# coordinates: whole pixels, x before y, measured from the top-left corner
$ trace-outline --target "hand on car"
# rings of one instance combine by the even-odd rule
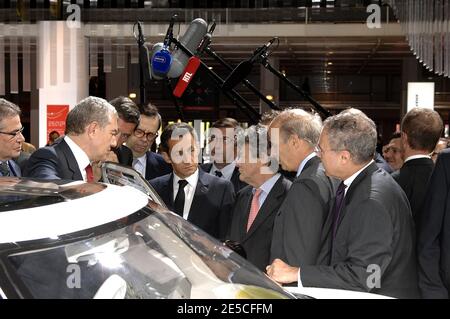
[[[293,267],[287,264],[279,259],[275,259],[272,264],[266,267],[266,272],[270,278],[278,283],[283,284],[287,284],[298,281],[298,277],[299,267]]]

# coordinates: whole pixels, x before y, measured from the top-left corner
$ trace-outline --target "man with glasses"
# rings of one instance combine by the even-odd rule
[[[161,126],[161,117],[156,107],[151,103],[140,109],[140,120],[137,127],[127,140],[126,144],[131,150],[133,154],[133,158],[132,167],[148,180],[171,173],[172,171],[171,167],[166,163],[161,155],[155,153],[150,150],[158,135],[158,131]]]
[[[400,298],[418,298],[414,227],[411,212],[406,196],[400,187],[389,174],[375,164],[373,157],[376,150],[377,136],[375,123],[362,112],[350,109],[326,120],[319,140],[319,153],[327,175],[339,179],[340,183],[331,209],[325,222],[323,230],[328,239],[320,252],[329,256],[321,265],[306,265],[298,267],[292,267],[277,259],[267,270],[269,277],[282,284],[297,282],[299,287],[316,287],[351,290],[375,293]]]
[[[0,97],[0,176],[21,176],[21,171],[19,167],[12,159],[16,158],[21,154],[22,144],[25,140],[22,134],[23,129],[20,118],[21,112],[20,108],[16,105]]]
[[[103,99],[96,97],[88,97],[77,104],[69,113],[66,120],[65,138],[58,139],[56,143],[50,146],[41,148],[32,154],[28,162],[24,176],[52,180],[62,179],[71,180],[82,180],[90,182],[95,181],[92,164],[101,161],[105,161],[110,153],[111,149],[115,148],[117,144],[118,127],[117,122],[117,113],[113,106]]]

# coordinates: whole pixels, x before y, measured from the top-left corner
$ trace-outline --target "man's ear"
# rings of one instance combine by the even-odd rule
[[[406,133],[405,132],[401,132],[401,142],[404,146],[408,145],[408,137]]]
[[[346,151],[348,150],[344,150],[339,152],[339,159],[340,159],[342,163],[346,163],[352,160],[352,156],[351,156],[350,152]]]
[[[100,128],[99,123],[95,121],[93,122],[91,122],[87,127],[86,131],[89,137],[90,137],[94,138],[98,132]]]
[[[169,155],[166,151],[162,151],[161,154],[166,163],[171,164],[172,164],[172,162]]]

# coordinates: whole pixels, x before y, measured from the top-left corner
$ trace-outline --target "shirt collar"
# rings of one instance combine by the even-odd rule
[[[236,167],[236,162],[234,161],[232,162],[221,169],[217,168],[213,162],[213,164],[211,168],[210,173],[214,175],[215,173],[215,171],[220,171],[225,179],[230,180],[234,171]]]
[[[425,158],[430,159],[432,158],[428,155],[420,154],[416,155],[409,156],[409,157],[405,159],[404,163],[406,163],[408,161],[416,159]]]
[[[90,161],[88,156],[87,155],[70,137],[66,135],[64,138],[64,140],[68,145],[74,156],[80,170],[81,171],[83,172],[88,165],[90,165]]]
[[[198,182],[199,172],[198,167],[197,169],[193,174],[183,180],[186,180],[188,184],[194,188],[196,188],[197,182]],[[173,180],[173,184],[175,185],[178,185],[178,181],[182,179],[183,178],[178,177],[174,171],[173,176],[174,176]]]
[[[140,157],[139,157],[135,159],[143,165],[141,166],[144,166],[145,168],[146,164],[146,158],[147,154],[146,153]]]
[[[281,175],[282,174],[278,173],[276,174],[264,182],[259,188],[260,189],[266,194],[269,194],[273,187],[280,177]],[[253,193],[256,191],[256,190],[257,189],[253,188]]]
[[[297,178],[300,175],[304,168],[307,162],[311,159],[316,156],[316,153],[314,152],[312,152],[301,162],[298,168],[296,176]]]
[[[351,176],[345,180],[344,181],[343,183],[346,185],[345,192],[346,193],[350,187],[352,183],[357,177],[360,173],[373,163],[374,163],[374,160],[371,160],[369,163],[355,173]]]

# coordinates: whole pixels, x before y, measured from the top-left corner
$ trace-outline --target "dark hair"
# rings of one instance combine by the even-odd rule
[[[113,105],[117,112],[119,118],[128,123],[132,123],[138,125],[140,116],[139,110],[137,106],[132,100],[127,97],[121,96],[120,96],[108,102],[112,105]]]
[[[159,147],[161,152],[165,152],[168,153],[169,151],[169,147],[168,143],[170,139],[176,137],[178,138],[183,136],[189,133],[194,137],[195,137],[195,132],[193,128],[193,127],[186,123],[182,122],[178,123],[174,123],[167,126],[166,126],[161,135],[160,140],[160,145]]]
[[[240,125],[239,124],[236,119],[230,118],[223,118],[218,120],[211,125],[212,128],[236,128]]]
[[[21,115],[21,111],[19,107],[15,104],[5,99],[1,98],[0,99],[0,124],[3,119],[10,117],[16,116],[20,116]]]
[[[401,130],[408,136],[408,143],[411,148],[415,150],[421,150],[429,152],[433,151],[443,131],[443,122],[439,114],[435,111],[431,109],[419,108],[412,108],[404,117],[401,126]]]
[[[393,139],[401,138],[401,132],[394,132],[391,136],[389,140],[390,141]]]
[[[140,114],[149,117],[157,117],[159,121],[159,127],[157,128],[160,128],[162,124],[162,119],[160,114],[159,113],[158,108],[154,105],[150,103],[148,103],[148,104],[144,106],[139,108]]]

